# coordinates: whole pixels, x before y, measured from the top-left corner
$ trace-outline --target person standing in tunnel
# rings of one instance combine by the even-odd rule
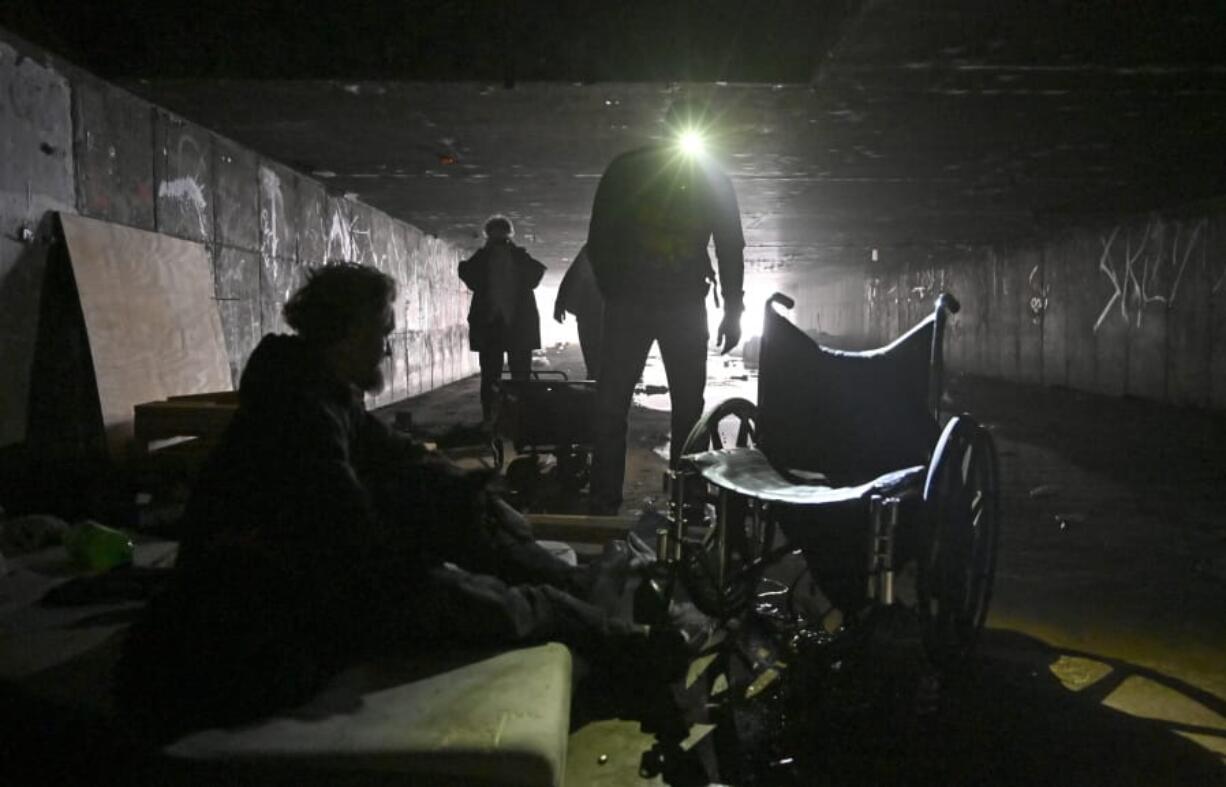
[[[539,315],[533,291],[540,282],[546,269],[523,248],[513,243],[514,229],[510,219],[496,214],[486,222],[484,228],[486,243],[475,255],[459,263],[459,276],[473,293],[468,318],[471,350],[478,353],[481,376],[480,393],[484,426],[491,428],[496,417],[498,384],[502,374],[505,354],[513,379],[527,379],[530,373],[532,351],[541,347]]]
[[[554,307],[554,318],[559,323],[564,323],[567,311],[576,317],[579,342],[585,365],[588,379],[596,381],[599,377],[601,344],[604,314],[604,304],[593,273],[585,245],[580,250],[569,267],[558,289]]]
[[[668,139],[621,154],[610,163],[598,185],[591,214],[587,250],[605,306],[596,411],[590,506],[592,514],[615,514],[620,509],[625,471],[627,421],[635,385],[641,376],[653,341],[658,343],[669,386],[671,407],[670,466],[675,466],[688,433],[702,414],[708,334],[705,298],[715,277],[707,247],[713,238],[724,312],[716,340],[725,354],[740,341],[740,317],[743,310],[744,241],[735,192],[729,178],[700,146],[707,119],[703,107],[683,99],[672,103],[665,117]]]

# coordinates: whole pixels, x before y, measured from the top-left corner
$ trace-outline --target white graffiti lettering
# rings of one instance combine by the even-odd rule
[[[208,238],[208,231],[205,219],[207,211],[207,201],[202,186],[192,177],[182,177],[168,181],[164,181],[159,184],[158,194],[159,198],[177,200],[193,208],[203,237]]]
[[[161,182],[158,187],[158,198],[178,201],[194,211],[202,238],[209,238],[208,219],[208,202],[202,183],[204,176],[204,158],[196,141],[191,136],[184,136],[178,141],[177,152],[177,160],[180,165],[192,158],[197,162],[196,174],[175,178]]]
[[[1029,299],[1028,304],[1031,314],[1032,323],[1037,324],[1041,321],[1043,313],[1048,309],[1050,285],[1039,283],[1040,266],[1035,264],[1028,277],[1028,284],[1032,293]]]
[[[1104,307],[1094,325],[1093,330],[1096,333],[1112,307],[1117,300],[1121,299],[1122,290],[1114,269],[1107,264],[1110,257],[1110,250],[1120,228],[1118,226],[1113,229],[1109,238],[1101,239],[1103,250],[1099,263],[1099,270],[1107,276],[1113,287],[1114,291]]]
[[[1204,245],[1203,230],[1207,223],[1207,219],[1200,219],[1189,226],[1175,221],[1170,226],[1172,236],[1169,253],[1162,243],[1151,243],[1151,239],[1160,235],[1156,220],[1149,220],[1139,241],[1136,245],[1126,231],[1122,259],[1116,261],[1111,250],[1122,227],[1116,226],[1109,236],[1100,239],[1104,248],[1097,267],[1112,286],[1112,290],[1092,329],[1097,332],[1117,302],[1123,320],[1142,327],[1146,308],[1151,304],[1161,304],[1168,310],[1174,307],[1188,263],[1196,249]]]
[[[262,226],[265,239],[265,245],[273,259],[278,256],[279,233],[277,228],[284,214],[284,206],[279,176],[272,170],[265,167],[260,167],[260,177],[263,201],[261,207]]]

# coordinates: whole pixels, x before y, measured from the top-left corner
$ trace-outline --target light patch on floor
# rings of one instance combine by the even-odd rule
[[[1069,656],[1065,655],[1057,659],[1049,668],[1053,675],[1058,678],[1065,687],[1072,691],[1079,691],[1096,683],[1101,679],[1112,672],[1112,668],[1106,664],[1086,658]]]
[[[1170,723],[1173,731],[1220,755],[1226,756],[1226,717],[1206,707],[1192,698],[1152,680],[1135,675],[1128,677],[1103,700],[1104,705],[1136,717]]]
[[[639,784],[646,785],[665,784],[661,777],[645,779],[639,775],[640,756],[654,746],[654,737],[641,731],[639,723],[617,719],[590,722],[569,735],[565,783],[593,787]]]

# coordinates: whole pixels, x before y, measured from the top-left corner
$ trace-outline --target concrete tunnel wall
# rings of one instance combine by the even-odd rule
[[[50,238],[50,211],[69,212],[158,232],[206,245],[214,266],[215,291],[234,380],[263,333],[286,330],[279,311],[289,294],[303,281],[307,267],[332,260],[373,265],[396,278],[399,286],[394,354],[386,389],[369,403],[380,406],[436,387],[475,372],[475,358],[467,348],[467,291],[455,272],[460,253],[455,247],[356,200],[328,194],[319,182],[103,81],[0,30],[0,371],[0,447],[22,441],[25,435],[32,355],[39,315],[39,299]]]
[[[865,277],[868,334],[874,343],[886,341],[927,314],[936,293],[946,289],[959,297],[964,310],[951,321],[945,353],[950,370],[1021,382],[1063,386],[1091,392],[1203,407],[1226,408],[1226,202],[1216,201],[1148,215],[1116,217],[1061,230],[1030,243],[980,248],[904,264],[890,271]]]
[[[945,351],[948,371],[1205,408],[1226,409],[1226,199],[1156,213],[1101,219],[1057,230],[1030,242],[977,247],[887,250],[878,269],[825,271],[822,276],[790,277],[778,286],[798,302],[789,317],[799,326],[832,346],[854,349],[884,345],[929,314],[937,292],[954,292],[964,308],[949,323]]]

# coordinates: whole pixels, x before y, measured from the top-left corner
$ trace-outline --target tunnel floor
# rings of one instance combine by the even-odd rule
[[[655,740],[635,722],[619,719],[586,719],[571,732],[567,784],[1078,784],[1193,785],[1226,784],[1226,498],[1226,419],[1212,413],[1051,388],[955,376],[949,380],[946,411],[971,413],[991,430],[998,444],[1002,477],[1003,525],[993,604],[979,650],[958,673],[937,678],[925,664],[917,636],[903,623],[875,634],[861,653],[822,675],[819,687],[799,696],[793,682],[777,681],[720,718],[700,718],[684,744],[689,762],[667,774],[639,773]],[[647,387],[631,415],[625,515],[665,505],[660,484],[668,433],[663,391]],[[477,380],[472,377],[381,412],[410,411],[416,430],[436,436],[479,419]],[[753,376],[728,359],[712,356],[707,406],[733,394],[755,398]],[[585,499],[543,484],[530,504],[535,511],[582,512]],[[583,377],[577,349],[568,345],[548,350],[541,364]],[[658,384],[649,363],[645,385]]]

